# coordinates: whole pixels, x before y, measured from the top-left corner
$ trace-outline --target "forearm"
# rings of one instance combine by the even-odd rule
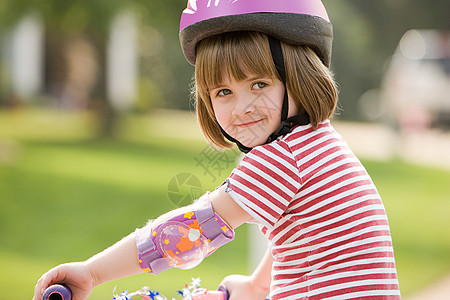
[[[98,285],[104,282],[144,272],[139,265],[138,256],[138,249],[136,243],[135,232],[131,234],[107,249],[89,259],[86,263],[94,279],[94,284]],[[222,214],[233,227],[237,227],[250,217],[224,193],[221,188],[211,193],[213,209],[221,216]],[[210,202],[209,195],[201,198],[191,205],[185,207],[179,208],[164,214],[152,221],[150,226],[152,230],[159,225],[172,218],[203,206]]]
[[[221,282],[227,289],[229,291],[230,299],[243,299],[248,300],[261,299],[265,299],[269,293],[271,281],[271,271],[273,260],[268,250],[251,276],[235,275],[229,275]]]
[[[98,285],[105,282],[136,274],[142,273],[143,271],[140,267],[138,261],[138,251],[135,238],[135,233],[133,232],[112,246],[87,260],[86,263],[94,279],[95,285]],[[153,228],[174,216],[183,212],[186,212],[193,208],[191,205],[186,207],[180,208],[162,215],[152,222],[152,228]]]
[[[112,246],[92,257],[86,261],[86,263],[93,278],[95,286],[105,282],[118,279],[124,277],[141,273],[143,272],[138,263],[137,254],[137,250],[134,233],[132,233]]]
[[[44,292],[50,285],[58,283],[63,283],[69,286],[72,291],[73,299],[83,300],[88,298],[93,288],[102,283],[143,272],[139,266],[137,258],[137,249],[134,234],[134,232],[112,246],[88,259],[87,261],[62,264],[53,268],[44,274],[38,281],[36,285],[33,300],[43,299]]]
[[[87,299],[94,287],[105,282],[144,272],[141,268],[144,261],[139,262],[138,244],[142,246],[139,234],[146,231],[150,234],[157,226],[174,217],[206,206],[211,205],[214,211],[219,217],[214,220],[225,219],[219,226],[224,227],[231,226],[231,230],[244,222],[251,217],[241,208],[225,193],[224,187],[216,190],[209,195],[202,197],[192,205],[174,210],[159,217],[150,223],[147,228],[138,231],[138,243],[136,240],[136,233],[134,232],[107,249],[95,255],[86,261],[82,262],[69,263],[60,265],[50,270],[41,277],[35,287],[34,300],[41,299],[45,289],[55,283],[66,283],[71,289],[75,299]],[[216,241],[219,246],[234,236],[229,234],[225,237],[222,235],[216,235],[211,237],[213,241],[220,237],[223,238]]]
[[[268,248],[264,256],[259,264],[251,276],[251,279],[254,285],[255,286],[267,291],[270,289],[271,279],[271,272],[273,263],[273,259],[270,252],[270,249]]]

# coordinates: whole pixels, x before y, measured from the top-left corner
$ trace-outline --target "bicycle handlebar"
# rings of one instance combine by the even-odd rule
[[[42,295],[42,300],[71,300],[72,298],[72,294],[70,289],[68,286],[61,284],[54,284],[47,288],[44,292],[43,297]]]
[[[229,293],[227,289],[224,285],[220,285],[218,290],[209,290],[203,289],[193,292],[190,299],[195,300],[229,300]],[[54,284],[46,289],[43,295],[42,300],[72,300],[72,295],[71,291],[69,287],[63,284]]]

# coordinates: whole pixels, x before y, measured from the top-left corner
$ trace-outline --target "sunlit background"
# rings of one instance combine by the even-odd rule
[[[0,0],[0,288],[3,299],[31,299],[35,282],[48,269],[60,263],[85,259],[115,242],[149,219],[190,201],[205,191],[215,189],[228,175],[240,157],[236,150],[220,153],[212,151],[203,139],[197,125],[190,91],[194,68],[184,60],[178,41],[179,17],[187,1],[97,0],[76,1]],[[402,295],[407,299],[448,299],[430,295],[427,288],[448,278],[450,270],[450,88],[450,1],[390,0],[369,1],[347,0],[324,0],[334,27],[332,70],[339,84],[340,100],[334,124],[366,166],[383,198],[390,221]],[[140,275],[106,284],[95,289],[90,299],[111,299],[114,286],[119,290],[136,290],[145,284],[172,296],[194,277],[200,277],[205,287],[214,289],[223,277],[231,273],[250,273],[262,241],[248,240],[255,228],[239,228],[237,240],[206,260],[201,266],[189,271],[170,270],[158,276]]]

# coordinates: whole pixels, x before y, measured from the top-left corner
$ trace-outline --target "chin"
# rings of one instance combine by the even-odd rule
[[[249,142],[240,142],[245,146],[251,148],[253,148],[264,144],[267,140],[267,138],[263,140],[253,140]]]

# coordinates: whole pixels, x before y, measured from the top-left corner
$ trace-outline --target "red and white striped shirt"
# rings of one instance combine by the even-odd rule
[[[262,226],[262,230],[271,242],[274,261],[272,272],[271,299],[400,299],[400,295],[389,226],[383,203],[371,179],[362,165],[330,123],[326,120],[314,131],[310,125],[296,127],[291,133],[271,143],[254,148],[242,161],[229,177],[227,193]]]

